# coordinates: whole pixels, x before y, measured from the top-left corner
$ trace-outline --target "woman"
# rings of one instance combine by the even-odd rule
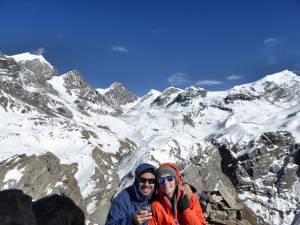
[[[198,199],[194,193],[190,199],[184,194],[180,191],[182,183],[182,177],[176,164],[170,163],[163,163],[157,171],[156,176],[158,187],[157,195],[151,205],[152,209],[152,218],[148,221],[148,225],[205,225],[206,223]]]

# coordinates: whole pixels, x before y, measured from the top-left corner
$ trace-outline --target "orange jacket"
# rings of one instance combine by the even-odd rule
[[[199,201],[196,195],[194,193],[190,199],[190,207],[183,212],[176,210],[176,215],[174,215],[171,203],[169,200],[162,192],[159,187],[158,191],[157,196],[151,204],[153,216],[152,219],[148,220],[148,225],[204,225],[206,224]],[[181,194],[182,177],[176,164],[170,163],[164,163],[159,167],[169,166],[175,169],[178,177],[178,184],[177,202]]]

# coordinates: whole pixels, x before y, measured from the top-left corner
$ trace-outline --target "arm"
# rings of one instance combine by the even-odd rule
[[[206,222],[200,205],[196,195],[194,194],[193,194],[190,199],[190,207],[188,208],[182,212],[182,218],[184,222],[185,225],[206,225]]]
[[[114,199],[110,208],[106,221],[105,225],[133,225],[133,214],[128,212],[124,201],[122,201],[123,199],[116,197],[118,198]]]

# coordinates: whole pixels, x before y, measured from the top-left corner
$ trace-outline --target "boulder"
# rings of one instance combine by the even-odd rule
[[[8,190],[5,190],[0,192],[0,224],[3,225],[37,225],[36,220],[34,214],[32,210],[32,198],[29,196],[23,193],[23,191],[16,189],[12,189]]]
[[[64,196],[60,196],[55,194],[41,199],[33,203],[33,207],[32,207],[36,217],[37,225],[84,225],[85,219],[83,211],[69,198]]]

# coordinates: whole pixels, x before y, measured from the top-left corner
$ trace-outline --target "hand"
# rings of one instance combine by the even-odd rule
[[[181,188],[181,191],[183,195],[187,195],[189,200],[190,199],[191,199],[193,193],[191,188],[189,184],[183,184]]]
[[[134,223],[137,225],[141,225],[142,224],[147,220],[152,218],[152,213],[147,211],[148,210],[138,210],[133,216]]]
[[[190,201],[187,195],[184,195],[182,193],[178,201],[177,206],[178,210],[181,212],[185,211],[186,209],[190,208]]]

